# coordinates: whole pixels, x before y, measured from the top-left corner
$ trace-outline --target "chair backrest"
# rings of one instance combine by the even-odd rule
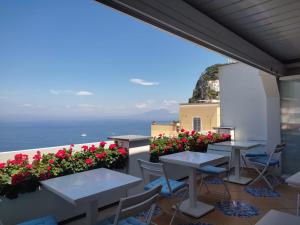
[[[271,152],[269,155],[269,159],[268,160],[267,165],[269,165],[269,163],[272,159],[275,153],[276,154],[281,153],[284,149],[286,145],[285,143],[281,143],[277,145],[276,146]]]
[[[151,219],[156,206],[156,203],[159,197],[159,195],[161,191],[162,186],[161,185],[140,194],[139,194],[125,198],[121,198],[119,204],[116,214],[114,222],[114,225],[118,225],[118,221],[124,218],[137,215],[140,211],[141,212],[148,210],[147,218],[146,219],[146,223],[149,224],[151,223]]]
[[[152,175],[157,177],[161,177],[165,178],[167,186],[171,194],[172,191],[164,165],[165,164],[159,163],[154,163],[140,159],[137,159],[138,163],[141,170],[142,175],[144,183],[146,183],[146,179],[145,174]]]

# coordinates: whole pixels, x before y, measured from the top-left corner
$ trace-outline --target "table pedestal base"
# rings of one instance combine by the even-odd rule
[[[214,206],[198,201],[196,203],[196,207],[192,207],[190,206],[190,202],[189,200],[184,200],[180,206],[180,211],[184,213],[193,217],[198,218],[206,214],[214,209]]]
[[[225,181],[233,183],[242,184],[247,184],[254,179],[246,177],[236,177],[235,175],[230,175],[228,180],[227,177],[223,179],[225,180]]]

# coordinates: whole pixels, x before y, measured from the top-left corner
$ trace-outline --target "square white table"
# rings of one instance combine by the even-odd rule
[[[286,179],[286,183],[289,185],[300,189],[300,171],[291,176]],[[300,193],[298,193],[297,198],[297,214],[299,217],[300,203]]]
[[[98,202],[103,196],[110,195],[111,191],[123,191],[139,183],[142,179],[136,177],[115,171],[103,168],[100,168],[70,175],[55,178],[46,180],[41,182],[43,188],[47,189],[57,195],[61,197],[74,205],[85,203],[89,204],[86,212],[87,218],[87,224],[91,225],[97,223]]]
[[[227,157],[220,155],[204,153],[186,151],[165,156],[161,156],[160,159],[163,162],[174,164],[181,166],[185,166],[185,167],[189,168],[189,199],[186,200],[181,204],[180,209],[183,212],[194,217],[198,218],[205,214],[214,209],[214,206],[201,202],[197,200],[197,190],[196,177],[199,172],[197,172],[197,169],[208,164],[213,165],[221,163],[226,161]],[[180,170],[180,168],[177,169]]]
[[[243,150],[248,150],[252,148],[256,147],[260,145],[260,143],[253,141],[227,141],[225,142],[215,143],[212,145],[225,146],[231,146],[233,151],[234,151],[234,171],[235,169],[234,175],[230,175],[228,179],[229,182],[241,184],[245,184],[249,183],[252,179],[253,178],[245,177],[241,177],[240,174],[240,151]]]
[[[290,214],[282,212],[275,210],[271,209],[273,210],[268,211],[256,224],[257,225],[299,225],[300,223],[300,217]]]

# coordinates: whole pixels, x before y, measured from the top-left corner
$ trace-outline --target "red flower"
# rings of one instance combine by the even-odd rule
[[[26,166],[27,169],[32,169],[32,164],[29,164],[27,165]]]
[[[5,163],[0,163],[0,169],[6,168],[5,167]]]
[[[89,151],[92,152],[96,151],[98,149],[94,146],[96,145],[91,145],[93,146],[89,147]]]
[[[105,153],[107,152],[103,152],[98,154],[97,153],[95,154],[96,158],[101,159],[105,158],[107,154]]]
[[[152,144],[149,146],[153,149],[157,146],[154,144]]]
[[[85,151],[87,151],[89,147],[85,145],[84,144],[81,148]]]
[[[98,144],[103,148],[104,148],[106,144],[107,143],[103,141]]]
[[[76,145],[72,144],[71,143],[70,148],[72,148]]]
[[[67,154],[66,156],[66,151],[64,150],[59,150],[55,155],[56,157],[62,159],[66,158]]]
[[[49,161],[49,164],[53,164],[54,162],[53,158],[52,160],[51,158]]]
[[[163,135],[164,134],[159,134],[159,137],[162,137]]]
[[[184,130],[183,128],[179,131],[184,132],[185,132],[185,128]]]
[[[119,148],[118,151],[122,156],[123,156],[127,155],[127,151],[123,148]]]
[[[193,130],[191,131],[191,135],[193,135],[197,132],[194,130]]]
[[[39,152],[38,150],[36,155],[34,155],[33,159],[39,161],[42,159],[40,151]]]
[[[51,166],[47,166],[47,171],[50,171],[52,167]]]
[[[117,146],[116,144],[110,144],[109,147],[110,150],[114,150]]]
[[[92,165],[93,164],[93,160],[91,158],[87,158],[85,161],[86,164],[88,165]]]
[[[187,143],[187,139],[186,138],[182,138],[181,140],[183,143]]]
[[[190,132],[189,131],[185,131],[185,134],[188,135],[189,135]]]
[[[16,154],[15,156],[15,160],[10,160],[11,164],[18,165],[22,164],[24,161],[28,160],[28,155],[19,153],[20,154]]]
[[[11,180],[11,184],[14,185],[15,185],[23,181],[26,177],[26,176],[30,175],[27,173],[20,173],[12,175]]]

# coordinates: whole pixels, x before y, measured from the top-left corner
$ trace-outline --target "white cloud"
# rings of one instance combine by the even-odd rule
[[[145,103],[137,103],[135,106],[136,108],[141,109],[147,108],[147,104]]]
[[[170,106],[180,104],[175,100],[164,100],[163,103],[165,106]]]
[[[150,86],[159,85],[159,84],[158,82],[154,82],[146,81],[141,79],[135,78],[130,79],[130,83],[131,81],[132,83],[144,86]]]
[[[91,96],[94,94],[92,92],[86,91],[80,91],[76,93],[76,95],[81,96]]]
[[[67,94],[73,93],[73,91],[71,90],[58,90],[52,89],[48,91],[50,92],[50,93],[54,95]]]
[[[29,108],[32,107],[32,104],[26,103],[21,105],[23,107]]]

